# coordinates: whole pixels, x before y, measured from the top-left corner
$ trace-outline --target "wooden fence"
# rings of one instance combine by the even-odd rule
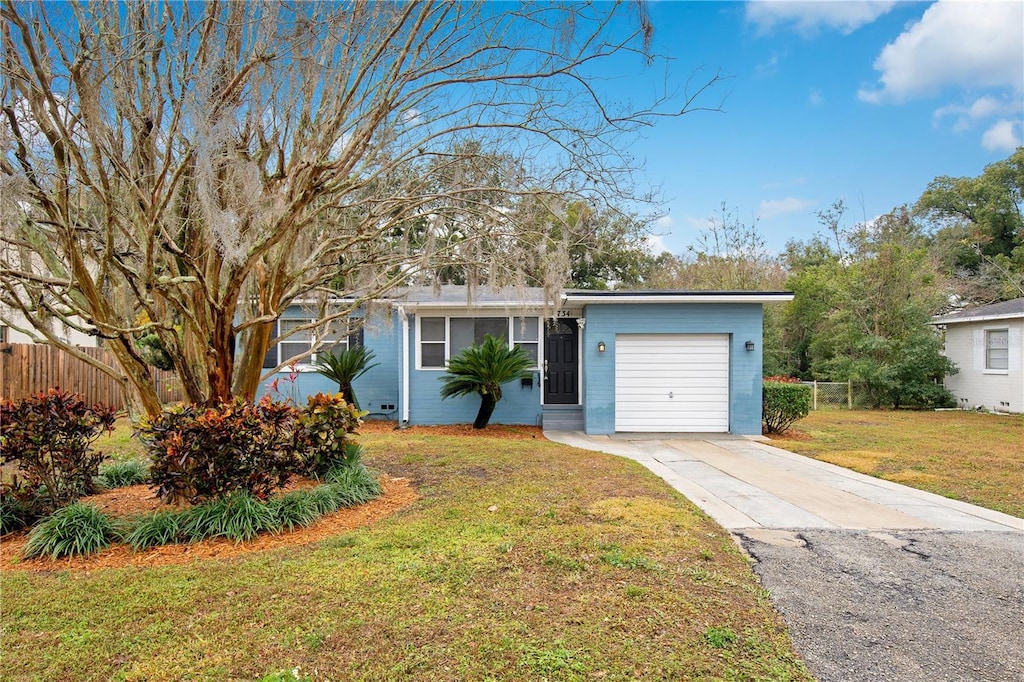
[[[124,409],[127,405],[120,384],[109,375],[87,363],[55,347],[37,344],[6,344],[0,344],[0,399],[5,398],[17,400],[52,387],[58,387],[67,391],[82,394],[88,403],[102,403]],[[153,373],[161,400],[166,403],[184,400],[183,392],[174,372],[153,369]],[[81,347],[79,350],[109,366],[116,367],[116,362],[112,354],[102,348]]]

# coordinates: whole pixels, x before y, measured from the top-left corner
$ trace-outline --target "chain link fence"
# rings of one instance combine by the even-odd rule
[[[830,409],[852,409],[857,402],[858,396],[857,387],[850,382],[832,382],[804,381],[803,384],[811,387],[812,399],[811,410]]]

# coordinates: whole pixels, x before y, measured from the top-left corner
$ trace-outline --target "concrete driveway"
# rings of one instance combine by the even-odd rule
[[[853,472],[750,439],[725,435],[633,434],[590,436],[577,432],[545,432],[548,440],[634,459],[664,479],[731,532],[754,562],[754,568],[790,627],[796,645],[814,675],[822,681],[913,680],[1024,680],[1024,651],[1020,634],[1024,629],[1024,523],[1022,519]]]

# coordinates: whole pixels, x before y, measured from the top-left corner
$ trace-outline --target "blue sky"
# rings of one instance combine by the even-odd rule
[[[654,2],[655,50],[673,58],[668,75],[679,84],[698,66],[706,69],[695,78],[719,71],[730,77],[699,102],[716,107],[724,96],[723,113],[698,112],[658,122],[631,151],[642,170],[638,181],[662,188],[668,214],[655,224],[655,246],[681,254],[725,201],[744,224],[756,222],[770,249],[781,250],[789,239],[805,239],[820,228],[815,213],[842,198],[846,203],[848,224],[871,219],[905,203],[912,204],[936,175],[975,176],[988,164],[1007,158],[1024,137],[1024,3],[1018,2]],[[662,82],[654,72],[608,84],[617,97],[646,102]]]

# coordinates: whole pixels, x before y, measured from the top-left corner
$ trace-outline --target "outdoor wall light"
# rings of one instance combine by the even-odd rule
[[[597,346],[597,350],[601,353],[605,352],[606,348],[606,346],[605,342],[601,341],[600,341]]]
[[[749,340],[745,342],[745,347],[746,351],[753,351],[755,347],[755,343],[751,340]]]

